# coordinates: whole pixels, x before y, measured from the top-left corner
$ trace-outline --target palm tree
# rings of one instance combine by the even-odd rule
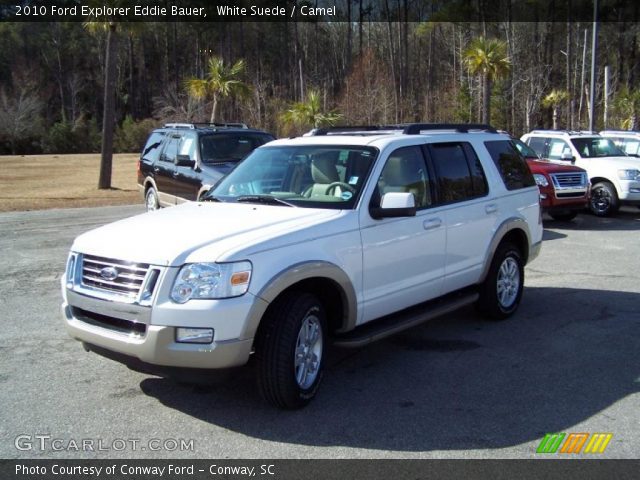
[[[623,87],[616,96],[613,102],[614,111],[619,118],[620,124],[620,128],[627,130],[635,130],[637,126],[636,112],[640,109],[640,90],[631,90],[626,87]]]
[[[552,108],[553,112],[553,129],[556,130],[557,128],[557,124],[558,110],[559,106],[565,102],[569,99],[569,95],[567,91],[554,89],[550,93],[546,95],[542,101],[542,106],[546,108]]]
[[[318,90],[310,90],[307,94],[307,98],[305,102],[297,102],[292,104],[290,108],[281,115],[282,121],[287,125],[293,125],[304,128],[311,127],[315,128],[333,125],[342,117],[342,114],[331,112],[321,112],[321,99]]]
[[[212,106],[210,120],[211,123],[215,122],[218,103],[221,98],[225,98],[234,95],[244,96],[250,93],[250,87],[239,79],[240,75],[244,72],[245,68],[244,60],[239,60],[230,67],[226,66],[222,57],[213,57],[209,59],[206,75],[204,79],[196,78],[190,78],[185,81],[185,86],[189,95],[197,99],[205,99],[210,96],[212,100]]]
[[[478,75],[482,77],[483,91],[483,100],[482,119],[483,123],[490,123],[490,100],[492,83],[507,76],[511,68],[511,62],[507,55],[507,46],[506,42],[496,39],[487,39],[484,37],[478,37],[471,42],[464,53],[464,60],[468,70],[471,75]]]

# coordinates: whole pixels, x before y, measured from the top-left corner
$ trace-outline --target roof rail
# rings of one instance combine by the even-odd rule
[[[249,127],[244,123],[230,123],[208,122],[196,122],[192,123],[166,123],[164,128],[182,128],[186,129],[209,128],[235,128],[248,129]]]
[[[393,131],[399,131],[403,129],[403,126],[397,125],[362,125],[360,126],[336,126],[315,128],[306,134],[306,136],[323,136],[333,134],[350,134],[357,135],[378,134]]]
[[[617,129],[619,130],[613,129],[606,129],[608,130],[604,130],[600,131],[600,134],[623,134],[640,135],[640,131],[634,130],[627,130]]]
[[[493,127],[487,124],[473,124],[451,123],[416,123],[414,124],[406,124],[403,133],[406,134],[419,134],[424,131],[447,130],[452,130],[461,133],[467,133],[472,130],[482,131],[489,133],[498,133],[498,131]]]
[[[569,135],[598,135],[598,132],[594,131],[586,130],[573,131],[575,130],[557,129],[556,130],[550,129],[536,129],[529,132],[536,134],[546,134]]]
[[[313,129],[304,136],[343,135],[374,135],[396,133],[400,133],[408,135],[414,135],[426,131],[453,131],[461,133],[467,133],[470,131],[481,131],[491,133],[499,133],[496,129],[489,125],[483,124],[432,123],[405,123],[401,124],[373,125],[347,126],[338,126],[317,128]]]

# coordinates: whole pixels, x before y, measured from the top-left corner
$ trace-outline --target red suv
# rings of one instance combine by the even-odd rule
[[[587,173],[584,169],[571,165],[559,164],[544,159],[540,159],[535,151],[520,140],[514,138],[513,140],[520,152],[525,158],[540,190],[540,203],[542,207],[553,219],[561,221],[571,221],[579,212],[587,207],[590,193],[590,185]]]

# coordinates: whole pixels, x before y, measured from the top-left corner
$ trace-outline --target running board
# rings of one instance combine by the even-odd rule
[[[368,323],[349,332],[334,338],[333,345],[344,348],[358,348],[373,342],[395,334],[461,308],[478,300],[479,294],[475,291],[465,291],[448,295],[440,299],[413,307]]]

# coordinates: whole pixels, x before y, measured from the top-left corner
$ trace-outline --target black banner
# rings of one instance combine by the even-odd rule
[[[385,0],[362,0],[358,5],[341,0],[109,0],[0,0],[0,20],[19,22],[59,21],[63,22],[88,21],[141,22],[317,22],[348,22],[527,22],[591,22],[594,17],[594,0],[431,0],[392,2]],[[598,0],[598,22],[637,22],[640,18],[640,3],[635,0]]]
[[[330,480],[449,479],[488,479],[497,480],[557,478],[583,480],[613,478],[617,480],[636,479],[640,468],[640,460],[589,460],[579,459],[555,460],[541,458],[529,460],[265,460],[0,460],[0,477],[4,480],[14,479],[31,480],[55,480],[88,479],[123,480],[189,479],[198,480],[256,478],[267,480],[287,480],[322,479]]]

